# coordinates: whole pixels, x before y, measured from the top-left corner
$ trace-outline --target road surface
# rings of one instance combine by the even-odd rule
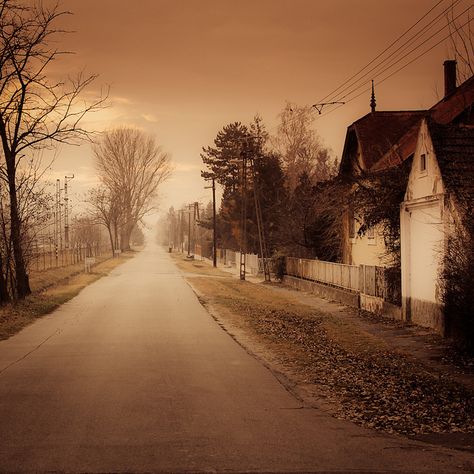
[[[239,346],[208,314],[165,252],[150,244],[144,251],[83,291],[77,297],[8,340],[0,342],[0,471],[137,472],[231,471],[392,472],[461,472],[473,466],[471,455],[413,442],[400,437],[382,435],[333,418],[321,410],[305,407],[282,386],[271,372]]]

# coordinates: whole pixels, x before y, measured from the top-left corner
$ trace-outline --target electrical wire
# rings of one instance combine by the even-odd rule
[[[450,7],[444,10],[420,30],[412,36],[394,51],[389,56],[378,63],[353,83],[349,84],[336,95],[327,100],[338,100],[340,101],[349,94],[347,94],[341,98],[340,94],[355,86],[358,83],[369,77],[371,73],[384,66],[386,68],[380,73],[382,73],[396,63],[395,60],[414,44],[417,40],[422,38],[430,29],[442,19],[442,17]],[[470,10],[473,6],[470,6],[455,17],[450,20],[449,19],[447,24],[440,28],[427,39],[414,48],[400,59],[402,60],[407,56],[444,30],[452,23]],[[453,5],[457,5],[461,0],[456,0]],[[375,76],[371,76],[372,80]],[[371,63],[375,61],[374,59]]]
[[[409,28],[401,35],[396,39],[380,53],[356,73],[349,78],[338,87],[321,99],[319,102],[323,102],[338,91],[342,87],[351,81],[356,77],[374,62],[378,59],[384,54],[401,39],[405,36],[414,28],[428,16],[432,11],[446,0],[440,0]],[[460,1],[461,0],[456,0],[455,3]]]
[[[372,76],[372,80],[382,75],[389,70],[401,62],[434,38],[441,32],[467,12],[473,7],[471,6],[463,12],[453,19],[451,20],[443,27],[419,44],[413,48],[407,53],[400,58],[394,61],[387,66],[382,70],[376,73]],[[346,101],[345,99],[358,90],[367,84],[364,82],[354,88],[346,94],[344,96],[338,97],[339,101]],[[450,37],[450,33],[440,41],[435,44],[436,46]],[[430,51],[433,48],[429,48],[426,52]],[[423,55],[420,55],[415,58],[419,58]],[[381,81],[378,81],[377,84],[381,84]],[[410,64],[414,61],[411,61],[407,64]],[[468,22],[461,27],[464,27]],[[402,69],[398,69],[398,71]]]
[[[443,42],[450,37],[450,33],[444,37],[439,41],[402,66],[381,80],[376,83],[381,84],[423,56],[438,46]],[[371,90],[370,86],[355,96],[347,100],[346,104],[356,99]],[[326,116],[341,107],[343,105],[339,105],[324,113],[323,115]],[[460,26],[460,28],[463,28],[474,20],[474,18],[470,18],[470,19]]]

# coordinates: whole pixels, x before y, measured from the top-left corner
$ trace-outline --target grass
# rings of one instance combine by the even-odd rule
[[[288,379],[290,388],[308,400],[317,400],[317,406],[324,406],[337,417],[351,420],[366,427],[412,435],[436,432],[470,432],[474,430],[474,394],[462,385],[411,357],[390,349],[381,337],[367,332],[357,323],[349,309],[331,310],[326,307],[304,304],[298,300],[298,293],[283,292],[264,284],[257,285],[231,276],[227,278],[213,278],[216,274],[210,265],[201,268],[193,262],[178,258],[178,263],[203,303],[224,328],[243,345]]]
[[[178,268],[185,273],[193,273],[193,274],[206,276],[225,277],[232,278],[231,274],[218,268],[215,268],[206,262],[186,258],[185,254],[175,253],[170,254]]]
[[[121,254],[120,258],[98,257],[90,273],[84,273],[84,266],[83,262],[58,268],[31,272],[30,277],[30,283],[33,293],[23,300],[0,307],[0,340],[7,339],[39,318],[53,311],[62,304],[68,301],[78,294],[83,288],[106,275],[116,267],[134,256],[134,251]]]

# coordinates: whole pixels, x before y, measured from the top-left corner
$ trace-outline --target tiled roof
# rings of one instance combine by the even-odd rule
[[[357,141],[361,149],[363,162],[362,166],[367,170],[379,170],[390,167],[408,158],[415,150],[416,140],[421,119],[425,117],[438,124],[446,124],[455,122],[460,117],[464,117],[463,112],[473,107],[474,101],[474,75],[462,84],[452,93],[438,102],[428,110],[406,111],[377,111],[366,115],[349,126],[346,138],[341,164],[341,170],[351,170],[347,163],[354,157],[345,155],[350,152],[349,137],[353,132],[357,137]]]
[[[455,91],[442,99],[429,110],[431,118],[438,124],[447,124],[453,122],[466,108],[471,107],[474,102],[474,75],[457,87]]]
[[[474,205],[474,127],[470,126],[440,125],[432,121],[429,125],[430,132],[437,159],[442,173],[443,181],[449,192],[455,195],[464,208],[472,210]]]
[[[378,111],[368,114],[351,125],[355,130],[362,153],[365,169],[370,169],[395,145],[408,130],[420,123],[422,118],[426,116],[426,111]]]

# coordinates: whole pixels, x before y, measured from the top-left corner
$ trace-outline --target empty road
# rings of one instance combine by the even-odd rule
[[[151,243],[144,251],[83,291],[77,297],[8,340],[0,342],[0,471],[137,472],[233,471],[388,472],[463,472],[474,466],[471,455],[413,442],[397,436],[385,436],[333,418],[322,410],[305,407],[287,391],[267,369],[237,344],[208,314],[165,252]]]

